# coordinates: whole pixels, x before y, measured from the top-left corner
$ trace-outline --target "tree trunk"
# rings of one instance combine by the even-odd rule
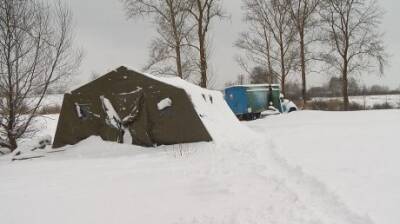
[[[208,83],[207,76],[207,64],[205,48],[204,43],[205,42],[201,41],[200,46],[200,63],[201,81],[201,87],[206,88],[207,88],[207,81]]]
[[[199,43],[200,65],[199,63],[200,68],[200,72],[201,78],[200,86],[204,88],[207,88],[207,82],[208,84],[207,75],[207,68],[206,47],[205,43],[206,39],[206,30],[204,30],[204,26],[203,21],[205,15],[204,14],[204,9],[202,5],[202,1],[198,0],[196,1],[199,12],[198,19],[197,17],[198,28],[197,32],[198,32]]]
[[[14,88],[14,84],[12,78],[14,76],[13,72],[12,74],[13,68],[11,64],[11,56],[12,49],[9,43],[7,54],[8,82],[8,103],[7,101],[8,110],[9,114],[8,115],[7,131],[7,135],[9,148],[12,152],[17,148],[17,144],[16,140],[15,131],[14,126],[15,128],[16,114]]]
[[[284,96],[285,94],[285,77],[282,77],[281,82],[281,92]]]
[[[176,62],[176,66],[178,78],[179,77],[183,79],[182,63],[181,54],[181,38],[178,32],[178,29],[176,23],[176,14],[173,6],[173,2],[172,1],[168,3],[167,2],[170,11],[171,17],[170,15],[171,24],[172,26],[175,44]]]
[[[342,77],[342,86],[343,102],[344,110],[347,111],[349,110],[349,104],[348,87],[348,64],[346,60],[345,60],[343,72]]]
[[[280,45],[280,52],[281,74],[281,92],[284,96],[285,94],[285,85],[286,73],[285,60],[285,56],[283,42],[281,42]],[[282,40],[282,37],[281,38]]]
[[[17,144],[16,140],[15,135],[11,134],[13,133],[8,133],[9,148],[11,151],[12,153],[16,148],[17,150]]]
[[[343,57],[343,65],[342,84],[343,102],[344,110],[347,111],[349,110],[349,105],[348,86],[348,71],[349,61],[348,57],[349,45],[349,37],[348,32],[346,27],[346,32],[345,47]]]
[[[203,14],[201,12],[199,18],[198,24],[199,22],[198,28],[199,44],[200,64],[201,81],[200,86],[204,88],[207,88],[207,81],[208,83],[207,76],[207,64],[206,53],[205,38],[205,34],[203,31],[203,26],[202,22],[203,18]]]
[[[183,79],[182,63],[181,54],[181,49],[179,45],[178,46],[178,42],[176,48],[175,46],[176,56],[176,60],[177,74],[179,77]]]
[[[301,68],[302,86],[302,91],[303,105],[305,106],[308,99],[307,93],[306,76],[306,67],[305,50],[304,35],[304,31],[302,32],[300,32],[300,50]]]

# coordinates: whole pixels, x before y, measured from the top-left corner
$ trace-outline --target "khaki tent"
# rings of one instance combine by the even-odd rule
[[[170,84],[165,83],[150,75],[143,74],[121,67],[69,93],[65,94],[55,136],[53,147],[56,148],[76,143],[91,136],[99,136],[104,140],[146,146],[195,142],[213,140],[202,122],[191,101],[190,97],[185,90]]]

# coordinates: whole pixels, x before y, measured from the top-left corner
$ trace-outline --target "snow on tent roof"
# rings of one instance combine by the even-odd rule
[[[137,72],[150,78],[181,89],[185,90],[192,102],[196,111],[199,115],[201,119],[207,130],[216,142],[223,134],[224,136],[225,129],[229,128],[233,130],[235,129],[242,128],[238,120],[232,111],[227,104],[224,98],[222,93],[220,91],[210,90],[206,89],[177,77],[162,77],[153,75],[148,73]],[[129,69],[135,71],[135,70],[128,68]]]

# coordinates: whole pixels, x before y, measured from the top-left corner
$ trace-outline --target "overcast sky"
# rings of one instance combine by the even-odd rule
[[[143,20],[127,21],[119,0],[68,0],[74,15],[76,26],[76,44],[85,50],[85,58],[82,64],[79,80],[87,80],[93,72],[103,74],[119,66],[123,65],[139,69],[145,64],[148,58],[148,48],[150,41],[154,35],[154,27],[149,23]],[[238,51],[233,45],[238,36],[239,32],[244,31],[246,27],[242,20],[241,0],[224,0],[224,8],[231,16],[230,20],[219,22],[213,26],[211,32],[213,43],[212,68],[217,77],[216,83],[217,87],[222,87],[224,83],[235,78],[241,71],[234,59]],[[390,65],[386,70],[385,76],[381,78],[371,75],[361,81],[368,85],[375,84],[384,84],[394,88],[400,87],[400,31],[399,27],[400,19],[400,0],[380,0],[380,4],[386,12],[383,22],[382,29],[385,33],[385,42],[390,58]],[[318,85],[330,78],[321,74],[310,77],[312,85]]]

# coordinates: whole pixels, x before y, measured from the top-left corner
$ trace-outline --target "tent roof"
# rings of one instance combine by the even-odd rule
[[[144,76],[153,80],[182,89],[189,94],[190,93],[196,92],[201,94],[205,94],[215,92],[215,91],[202,88],[199,86],[192,83],[186,81],[176,76],[157,76],[147,73],[141,72],[137,70],[123,66],[121,66],[116,69],[109,72],[106,75],[111,73],[112,72],[117,72],[123,70],[128,70]],[[87,85],[91,84],[105,75],[102,76],[76,88],[70,92],[75,92]]]
[[[132,74],[141,75],[152,80],[184,90],[189,97],[193,105],[195,110],[199,116],[208,131],[212,135],[213,130],[215,129],[211,126],[215,126],[217,120],[224,121],[224,122],[237,120],[233,113],[229,108],[226,103],[221,92],[219,91],[209,90],[196,85],[186,81],[178,77],[161,77],[146,73],[138,72],[123,66],[118,67],[120,68],[115,69],[104,75],[72,91],[72,93],[78,93],[82,89],[86,89],[90,85],[96,85],[96,81],[103,79],[109,75],[116,74],[121,74],[122,71],[128,71],[126,75]]]

